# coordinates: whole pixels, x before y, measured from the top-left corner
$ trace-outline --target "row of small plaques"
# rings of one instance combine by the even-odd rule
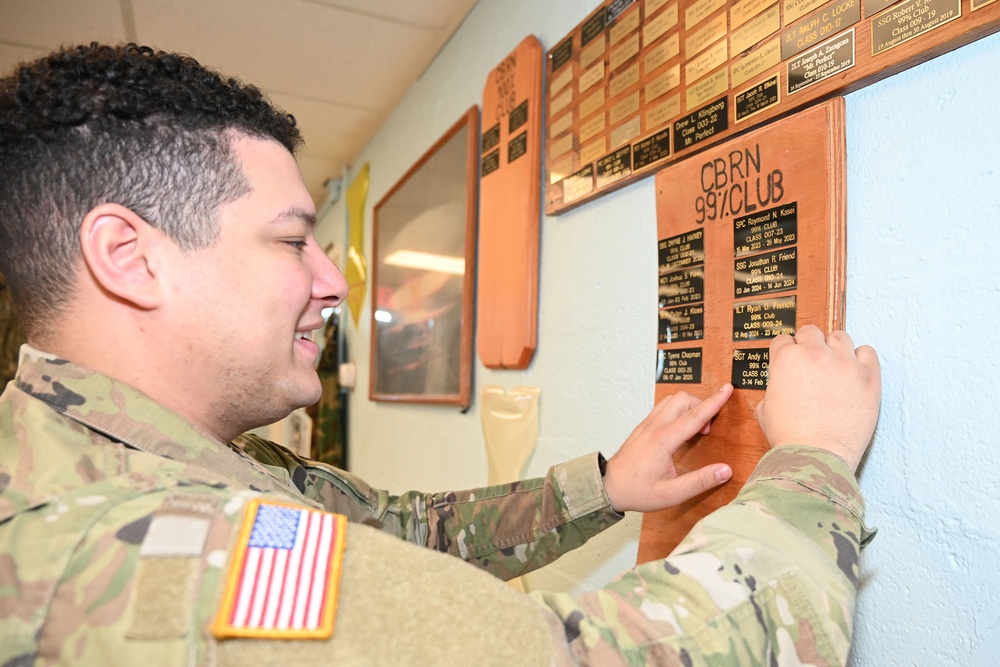
[[[733,223],[734,243],[734,300],[732,335],[734,343],[770,339],[779,335],[796,333],[796,298],[794,294],[764,298],[760,296],[797,290],[798,269],[798,206],[796,201],[736,218]],[[704,339],[704,272],[705,249],[704,228],[659,241],[659,313],[658,344],[670,344]],[[657,351],[657,382],[701,384],[702,347]],[[739,388],[763,389],[766,385],[767,350],[735,349],[733,361],[733,385]]]
[[[500,168],[500,127],[499,122],[481,134],[481,177],[485,178]],[[526,99],[511,110],[508,115],[508,133],[512,135],[518,129],[528,123],[528,100]],[[510,164],[527,153],[527,129],[508,141],[506,163]]]
[[[642,83],[644,104],[639,104],[639,89],[612,105],[601,91],[574,105],[564,100],[573,89],[562,90],[573,81],[572,68],[559,72],[573,57],[573,36],[550,52],[551,74],[548,132],[550,140],[571,128],[574,111],[579,105],[582,118],[601,108],[599,129],[593,121],[581,127],[579,152],[560,157],[573,146],[573,133],[549,144],[549,182],[561,185],[561,203],[569,204],[605,188],[729,128],[729,96],[722,97],[669,122],[681,109],[679,95],[653,107],[652,103],[681,83],[677,64],[655,77],[650,76],[679,54],[679,32],[672,33],[667,41],[658,41],[678,24],[678,2],[668,5],[667,0],[645,0],[643,22],[637,10],[616,26],[614,22],[637,0],[615,0],[581,26],[580,66],[588,70],[579,76],[580,96],[605,78],[603,56],[608,48],[608,75],[641,53],[646,73],[640,78],[637,62],[627,70],[636,69],[635,76],[615,78],[629,85],[611,87],[611,99]],[[732,56],[732,65],[689,87],[686,108],[706,98],[691,89],[704,89],[715,96],[752,79],[781,62],[785,62],[785,96],[793,94],[854,67],[857,62],[855,26],[863,16],[870,19],[873,58],[962,16],[960,0],[743,0],[732,5],[728,13],[731,32],[727,32],[725,11],[685,40],[686,72],[701,77]],[[733,96],[732,119],[738,124],[781,103],[780,71]],[[699,23],[725,5],[727,0],[698,0],[684,9],[686,30]],[[604,106],[612,109],[612,126],[635,113],[634,118],[609,132],[611,152],[594,154],[594,149],[609,148],[605,141],[586,142],[605,133]],[[970,0],[970,11],[975,11],[997,0]],[[717,50],[708,69],[695,64]],[[572,173],[565,167],[577,157],[582,167]],[[758,47],[737,61],[736,56],[759,43]],[[611,33],[611,45],[605,46],[604,31]],[[566,108],[570,111],[555,120],[551,119]],[[591,97],[599,97],[598,104],[590,104]],[[648,135],[632,142],[644,130]],[[646,46],[640,50],[640,33]]]

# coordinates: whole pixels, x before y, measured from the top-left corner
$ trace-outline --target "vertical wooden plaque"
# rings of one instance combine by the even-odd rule
[[[710,434],[683,448],[675,457],[681,473],[714,462],[728,462],[735,473],[730,483],[680,506],[644,516],[638,555],[639,563],[668,555],[700,518],[733,499],[768,446],[753,414],[766,386],[767,350],[771,338],[811,323],[826,331],[843,327],[846,238],[846,155],[843,98],[836,98],[704,151],[659,172],[656,177],[659,261],[659,316],[656,401],[682,390],[703,397],[729,381],[736,387],[732,398],[717,417]]]
[[[536,348],[541,162],[542,47],[534,36],[529,36],[490,73],[483,93],[481,146],[479,247],[478,258],[477,345],[481,361],[486,367],[498,369],[525,369],[529,364]]]

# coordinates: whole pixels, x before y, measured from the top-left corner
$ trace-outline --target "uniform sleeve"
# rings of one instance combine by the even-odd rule
[[[863,503],[853,475],[841,459],[825,451],[790,445],[768,452],[734,501],[700,521],[669,557],[638,566],[599,590],[575,596],[534,591],[531,595],[551,612],[547,618],[557,642],[564,642],[565,661],[583,665],[664,664],[703,665],[782,664],[843,665],[849,652],[858,579],[858,554],[873,534],[863,526]]]
[[[551,467],[545,477],[477,489],[429,494],[410,492],[389,498],[382,517],[383,529],[409,541],[454,555],[505,580],[519,576],[551,562],[563,554],[578,547],[622,518],[611,506],[598,470],[596,453]]]
[[[305,497],[321,504],[326,510],[347,516],[351,521],[375,526],[407,541],[456,556],[506,581],[548,564],[620,520],[623,516],[612,509],[603,484],[594,453],[551,467],[545,477],[476,489],[435,493],[409,492],[396,496],[372,487],[356,476],[323,463],[302,459],[284,448],[255,436],[243,435],[236,444]]]

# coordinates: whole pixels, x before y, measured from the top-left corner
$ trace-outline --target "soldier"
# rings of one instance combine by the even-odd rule
[[[255,88],[224,78],[188,58],[139,47],[93,46],[59,51],[0,81],[0,262],[30,344],[22,348],[17,376],[0,398],[0,664],[234,664],[272,660],[356,664],[737,664],[778,661],[842,664],[849,648],[859,549],[867,537],[854,472],[875,428],[880,392],[877,357],[839,331],[826,338],[813,326],[772,343],[771,384],[757,412],[772,446],[737,500],[699,524],[670,558],[638,567],[593,594],[518,594],[486,572],[508,579],[543,565],[617,521],[623,511],[648,511],[673,506],[729,479],[732,470],[720,463],[677,477],[671,453],[702,431],[733,392],[729,385],[702,402],[682,393],[660,403],[607,462],[597,454],[556,466],[542,479],[464,492],[391,496],[340,470],[298,458],[275,444],[240,434],[317,400],[320,390],[309,332],[322,325],[319,310],[343,300],[345,281],[313,239],[314,209],[292,155],[301,141],[293,120],[271,106]]]

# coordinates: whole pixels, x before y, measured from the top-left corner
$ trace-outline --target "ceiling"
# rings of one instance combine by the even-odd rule
[[[203,64],[261,87],[276,104],[295,116],[307,141],[298,158],[306,184],[318,206],[327,197],[324,182],[341,174],[374,135],[414,81],[418,79],[475,4],[476,0],[0,0],[0,73],[7,75],[18,62],[39,57],[61,46],[96,41],[112,43],[133,42],[193,56]]]

